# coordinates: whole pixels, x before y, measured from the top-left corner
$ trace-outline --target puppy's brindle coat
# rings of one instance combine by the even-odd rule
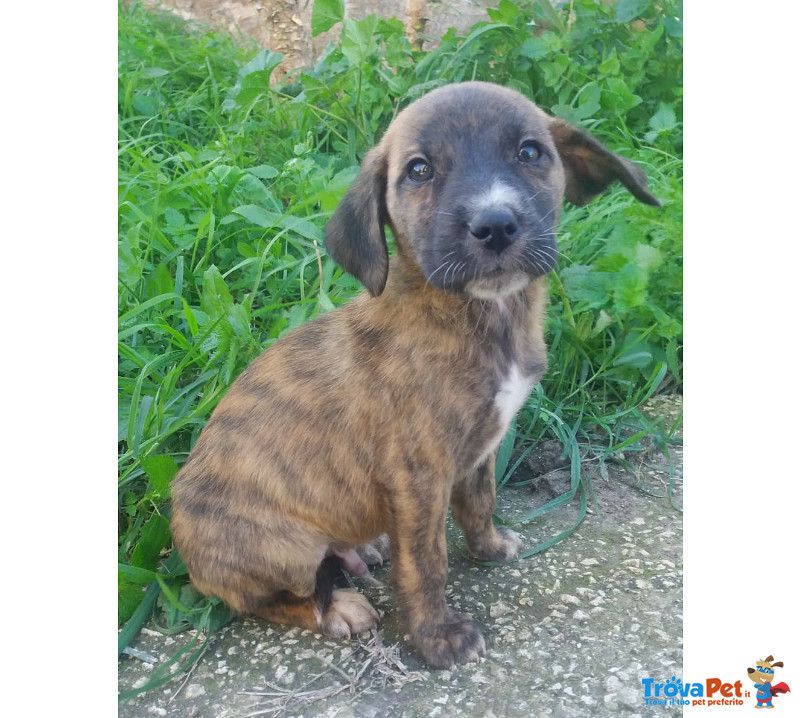
[[[224,599],[233,609],[335,637],[375,627],[378,615],[361,593],[333,588],[333,577],[340,563],[354,574],[366,574],[366,562],[388,557],[384,532],[390,537],[393,585],[412,641],[432,667],[474,660],[484,652],[484,639],[470,616],[453,611],[444,603],[447,568],[445,521],[449,505],[475,557],[497,562],[517,556],[521,540],[512,530],[493,526],[495,453],[504,431],[547,366],[542,328],[546,301],[546,274],[556,264],[555,233],[564,197],[579,205],[618,180],[640,200],[657,206],[642,171],[564,121],[551,118],[517,92],[484,83],[465,83],[437,89],[403,110],[362,164],[361,171],[326,227],[326,248],[334,260],[363,283],[369,292],[283,337],[244,371],[217,407],[173,486],[173,536],[197,589]],[[397,255],[389,262],[383,226],[391,226]]]

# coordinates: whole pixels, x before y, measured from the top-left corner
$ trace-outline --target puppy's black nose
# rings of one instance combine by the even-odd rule
[[[519,225],[513,213],[507,209],[493,209],[481,211],[468,226],[470,233],[477,239],[485,243],[488,248],[499,253],[512,244],[519,232]]]

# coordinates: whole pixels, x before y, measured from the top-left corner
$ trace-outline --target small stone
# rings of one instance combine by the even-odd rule
[[[187,699],[193,699],[197,698],[206,694],[206,690],[202,685],[194,683],[190,683],[185,689],[184,694]]]
[[[607,691],[615,691],[621,686],[621,682],[619,678],[615,675],[611,675],[606,679],[605,683]]]
[[[507,604],[501,601],[499,601],[491,605],[489,611],[491,618],[497,618],[514,612],[513,608]]]
[[[471,681],[474,683],[487,684],[492,682],[486,677],[484,673],[480,671],[476,671],[471,677]]]
[[[627,687],[622,687],[618,693],[617,699],[624,705],[632,708],[639,707],[641,700],[641,694],[634,689],[626,686]]]

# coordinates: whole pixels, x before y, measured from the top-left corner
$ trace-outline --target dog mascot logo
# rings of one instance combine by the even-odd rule
[[[772,682],[775,667],[783,667],[783,661],[773,661],[773,656],[769,655],[765,660],[757,660],[755,669],[751,668],[747,669],[748,678],[753,682],[757,692],[756,698],[757,700],[756,708],[774,708],[772,701],[774,697],[783,693],[791,692],[789,686],[783,682],[773,685]]]

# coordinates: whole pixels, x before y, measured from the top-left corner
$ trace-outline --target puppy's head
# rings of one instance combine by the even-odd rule
[[[598,141],[562,120],[547,115],[518,92],[487,83],[471,82],[441,87],[416,101],[398,115],[379,144],[367,154],[358,176],[326,227],[326,248],[335,261],[360,280],[374,297],[383,291],[389,270],[384,228],[387,223],[395,236],[398,252],[420,269],[428,284],[445,291],[458,292],[485,299],[496,299],[521,290],[534,278],[550,271],[556,263],[555,234],[564,197],[580,206],[618,180],[642,202],[659,206],[657,200],[648,192],[645,174],[636,166],[604,148]]]

